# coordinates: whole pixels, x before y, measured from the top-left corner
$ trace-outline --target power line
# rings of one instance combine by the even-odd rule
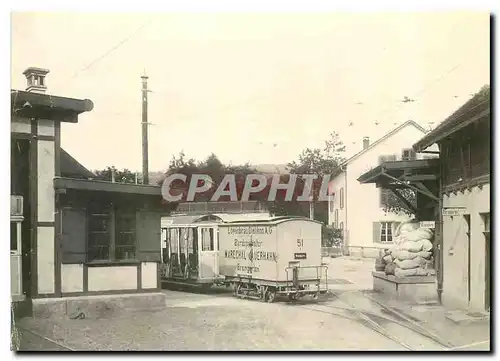
[[[412,96],[411,95],[411,99],[414,99],[421,95],[427,91],[431,85],[434,85],[438,83],[444,79],[459,67],[461,66],[461,63],[459,63],[443,74],[425,86]],[[386,114],[394,108],[390,107],[375,115],[377,118],[385,114]],[[398,104],[394,110],[398,110],[399,109],[407,103],[402,103]]]
[[[97,58],[88,64],[80,70],[76,72],[72,78],[76,78],[80,73],[87,70],[110,54],[128,41],[142,30],[152,22],[153,22],[153,19],[151,19],[142,25],[131,34],[122,40],[107,51],[102,55]]]
[[[211,112],[223,112],[234,107],[236,107],[246,102],[259,99],[261,95],[257,94],[247,98],[242,102],[239,101],[227,104],[202,111],[198,114],[198,112],[179,118],[176,118],[177,121],[181,120],[183,121],[191,119],[195,119],[203,116],[202,112],[204,113]],[[411,99],[416,98],[421,95],[428,91],[430,87],[442,81],[459,67],[462,65],[459,63],[443,74],[436,78],[430,82],[417,92],[411,96]],[[406,105],[406,103],[402,102],[397,105],[389,107],[378,113],[374,115],[374,117],[380,119],[380,116],[386,114],[390,111],[396,111]],[[109,113],[107,114],[120,115],[127,115],[122,113]],[[349,121],[349,126],[355,126],[355,122]],[[163,124],[153,124],[158,126],[163,127]],[[164,92],[160,90],[157,94],[161,94]],[[380,121],[375,121],[376,123],[380,124]]]

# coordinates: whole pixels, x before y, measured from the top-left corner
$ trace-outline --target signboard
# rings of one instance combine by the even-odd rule
[[[294,253],[294,259],[299,260],[303,260],[307,259],[307,254],[305,253]]]
[[[421,221],[419,225],[420,228],[433,229],[435,229],[435,221]]]
[[[460,216],[465,214],[465,208],[443,208],[442,211],[442,215],[445,216]]]

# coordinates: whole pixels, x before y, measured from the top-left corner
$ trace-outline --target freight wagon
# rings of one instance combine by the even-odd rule
[[[283,295],[292,300],[307,295],[317,298],[319,294],[327,291],[327,266],[322,265],[321,244],[321,223],[300,217],[277,217],[262,221],[240,221],[226,222],[218,224],[219,233],[219,272],[234,288],[234,295],[238,297],[258,299],[269,302],[274,302],[277,295]]]

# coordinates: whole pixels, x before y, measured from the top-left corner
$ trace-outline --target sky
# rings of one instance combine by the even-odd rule
[[[31,66],[50,69],[46,82],[49,94],[93,100],[94,110],[81,115],[78,124],[62,124],[62,147],[89,169],[99,169],[113,165],[119,168],[141,170],[141,74],[147,73],[149,92],[149,171],[166,170],[172,156],[183,150],[187,155],[201,161],[213,152],[225,163],[282,164],[294,161],[305,147],[322,147],[332,131],[338,132],[347,149],[347,155],[360,151],[364,135],[374,140],[411,118],[425,127],[434,127],[464,103],[490,79],[490,16],[485,12],[383,13],[331,13],[123,13],[12,13],[11,88],[26,89],[26,81],[21,72]],[[411,103],[400,102],[405,96],[414,99]]]

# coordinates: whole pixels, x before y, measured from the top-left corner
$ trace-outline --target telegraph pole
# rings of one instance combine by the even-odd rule
[[[147,82],[148,78],[145,73],[141,76],[142,82],[142,166],[143,180],[143,184],[149,184],[148,163],[148,106],[147,95],[148,91]]]

